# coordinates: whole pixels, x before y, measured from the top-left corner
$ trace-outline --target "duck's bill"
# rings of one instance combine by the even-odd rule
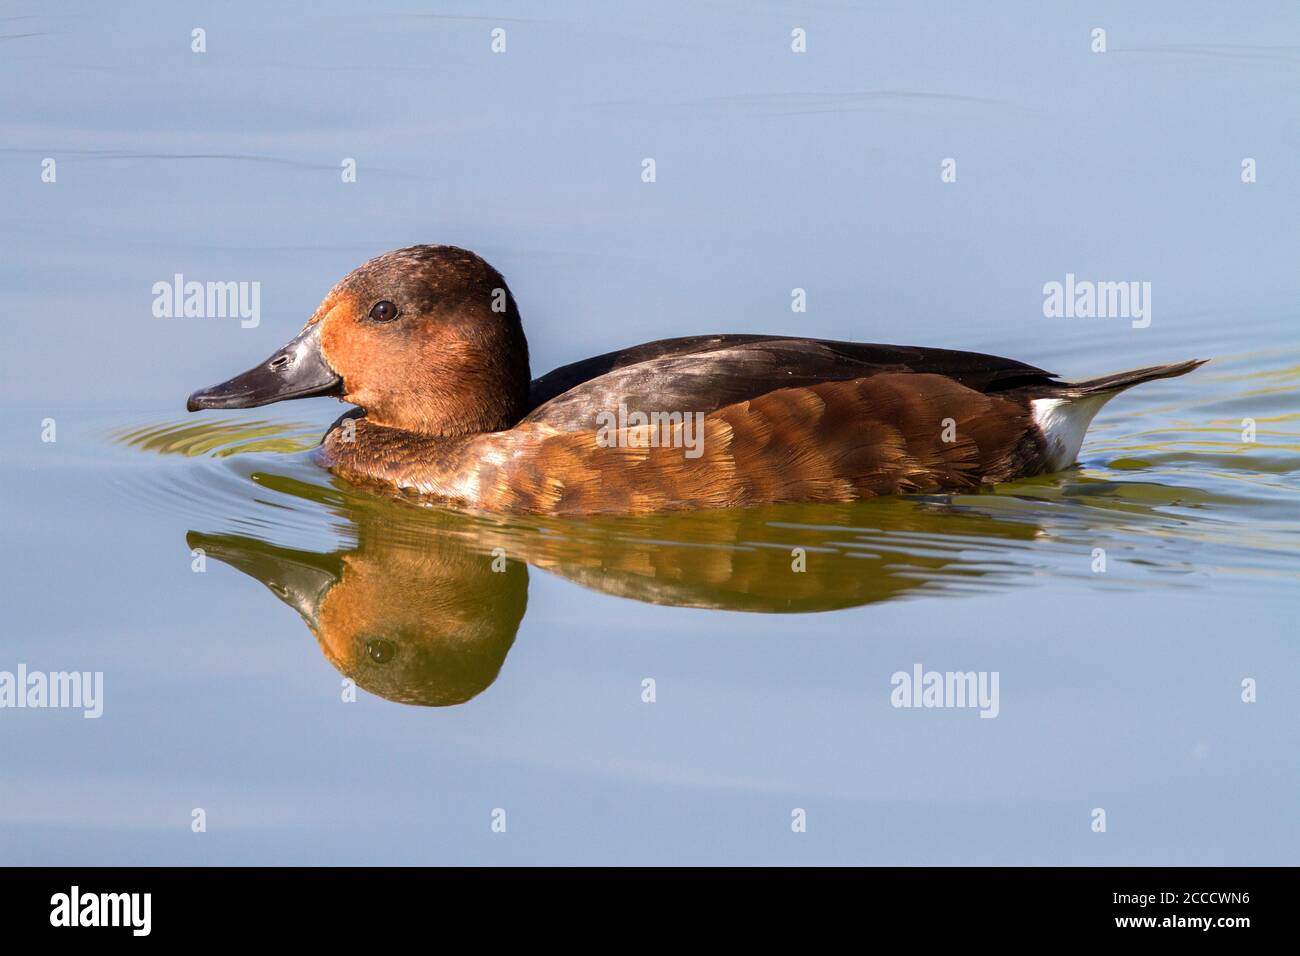
[[[326,362],[321,349],[319,323],[313,323],[285,346],[259,365],[223,383],[197,391],[188,397],[187,410],[239,408],[251,408],[285,400],[315,396],[342,394],[342,379]]]

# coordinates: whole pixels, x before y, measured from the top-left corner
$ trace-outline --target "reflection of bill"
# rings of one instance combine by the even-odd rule
[[[984,567],[966,566],[962,548],[933,543],[918,549],[916,540],[941,521],[944,533],[1030,541],[1039,530],[1032,522],[998,520],[982,514],[912,501],[895,500],[843,506],[805,505],[571,522],[555,519],[524,527],[373,499],[347,517],[355,532],[356,546],[327,554],[285,548],[245,536],[189,533],[189,545],[258,579],[303,616],[330,662],[363,689],[393,701],[433,706],[461,704],[494,682],[523,619],[527,598],[529,564],[598,591],[653,604],[761,612],[815,612],[885,601],[911,593],[942,593],[953,582],[966,592],[983,577],[995,585],[1000,576]]]

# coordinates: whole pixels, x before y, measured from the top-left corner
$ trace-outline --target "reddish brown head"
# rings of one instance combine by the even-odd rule
[[[424,245],[388,252],[358,267],[331,290],[297,338],[256,369],[190,397],[188,408],[247,407],[309,395],[333,394],[362,407],[374,423],[434,436],[454,436],[510,428],[525,412],[531,376],[526,342],[516,304],[502,276],[479,256],[457,247]]]

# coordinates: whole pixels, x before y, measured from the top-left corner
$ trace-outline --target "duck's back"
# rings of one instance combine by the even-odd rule
[[[681,337],[656,341],[582,360],[556,369],[531,382],[529,413],[524,423],[546,423],[561,430],[590,428],[598,411],[624,406],[631,411],[697,411],[705,413],[779,389],[866,378],[885,373],[919,373],[945,376],[974,391],[985,393],[1032,385],[1051,385],[1056,377],[1042,369],[1002,357],[964,351],[749,334]]]

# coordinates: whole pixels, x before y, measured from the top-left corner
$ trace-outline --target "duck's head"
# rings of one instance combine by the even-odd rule
[[[510,428],[525,412],[530,381],[527,345],[516,304],[501,274],[475,253],[451,246],[420,245],[385,253],[354,270],[333,288],[298,335],[261,364],[221,384],[195,392],[188,399],[187,410],[254,407],[289,399],[330,394],[362,407],[372,422],[435,436],[461,435]]]

